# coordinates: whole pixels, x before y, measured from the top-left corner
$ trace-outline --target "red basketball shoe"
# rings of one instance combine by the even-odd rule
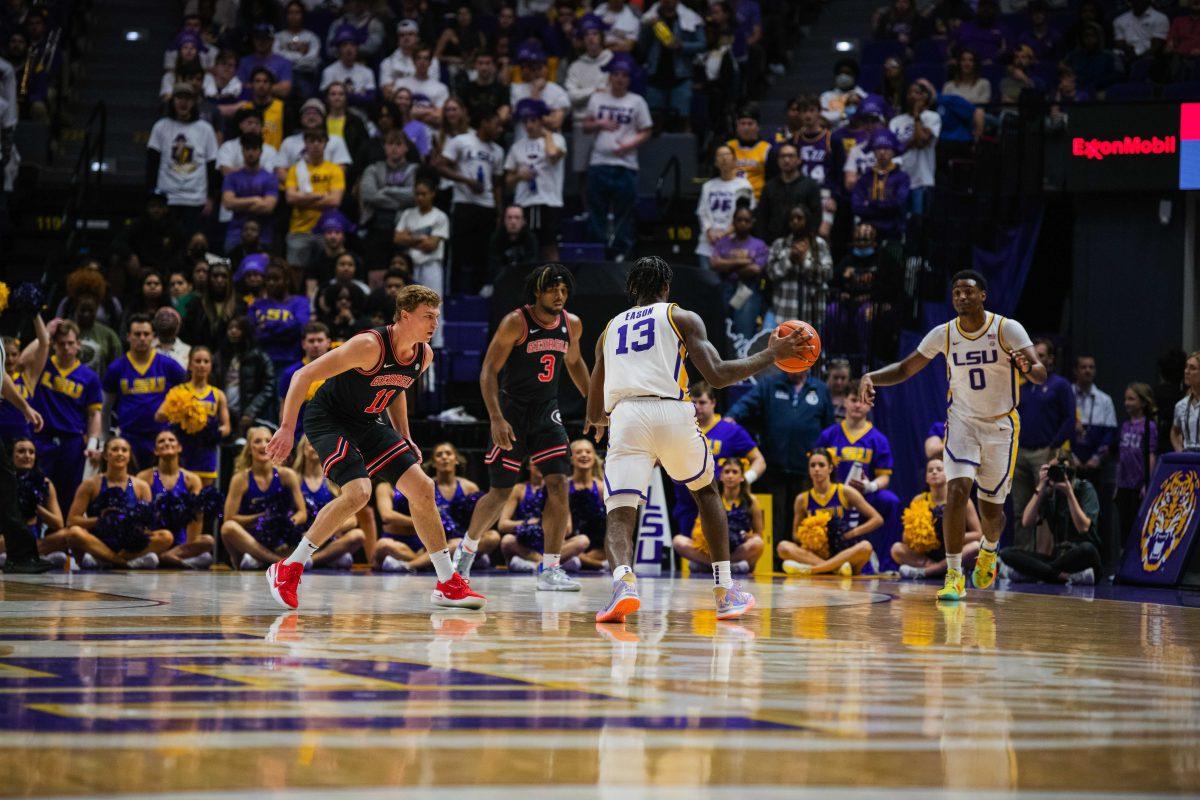
[[[434,605],[445,607],[480,609],[484,607],[486,600],[484,596],[471,590],[468,581],[455,572],[447,581],[437,583],[431,595],[431,599]]]
[[[296,609],[298,605],[297,589],[301,581],[304,565],[299,563],[289,564],[279,562],[269,566],[266,575],[272,596],[281,606],[291,609]]]

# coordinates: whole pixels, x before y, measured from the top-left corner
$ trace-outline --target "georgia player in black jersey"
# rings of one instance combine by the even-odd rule
[[[582,329],[579,318],[563,310],[573,287],[573,275],[561,264],[549,263],[533,270],[525,280],[525,296],[529,303],[504,316],[484,356],[480,384],[491,422],[493,445],[485,460],[489,467],[490,489],[476,504],[468,530],[456,555],[456,569],[468,576],[481,535],[495,525],[513,486],[518,482],[525,457],[543,473],[546,485],[546,502],[540,524],[544,533],[544,557],[538,568],[537,589],[551,591],[579,591],[580,585],[565,574],[559,558],[569,523],[567,478],[571,472],[568,437],[557,404],[559,382],[564,366],[580,393],[586,398],[590,375],[578,344]]]
[[[410,437],[405,393],[429,366],[433,353],[428,343],[439,323],[441,299],[433,290],[417,285],[406,287],[396,297],[395,323],[363,331],[293,374],[280,415],[280,426],[268,445],[268,453],[276,464],[284,463],[293,446],[296,417],[312,383],[324,380],[305,410],[305,432],[321,459],[326,476],[341,487],[340,495],[323,507],[292,555],[268,569],[267,576],[273,597],[285,607],[297,608],[297,590],[305,561],[348,519],[353,517],[370,499],[372,477],[394,484],[408,498],[415,528],[431,558],[439,579],[431,598],[435,605],[480,609],[485,601],[453,570],[431,480],[420,468],[420,451]],[[386,410],[390,425],[380,418]]]

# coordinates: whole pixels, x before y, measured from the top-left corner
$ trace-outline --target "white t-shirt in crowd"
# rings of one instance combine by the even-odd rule
[[[219,147],[216,160],[218,169],[241,170],[244,166],[244,162],[242,146],[239,138],[235,137],[227,140]],[[269,144],[263,143],[260,161],[260,168],[270,171],[283,164],[279,164],[279,152]]]
[[[283,29],[275,34],[273,49],[274,53],[290,61],[295,69],[313,72],[320,66],[322,45],[320,40],[313,31],[303,30],[295,34]]]
[[[224,87],[218,87],[215,79],[211,73],[206,73],[204,78],[203,87],[204,95],[208,99],[231,103],[240,98],[243,93],[243,86],[239,78],[235,74]]]
[[[323,92],[331,83],[340,82],[344,84],[349,95],[362,94],[376,89],[375,75],[371,69],[361,64],[356,63],[348,69],[339,61],[335,61],[326,67],[322,72],[320,88]]]
[[[855,145],[848,153],[846,158],[843,173],[855,173],[860,177],[868,172],[871,168],[875,166],[875,156],[873,151],[868,150],[861,145]]]
[[[915,125],[913,116],[907,113],[896,116],[889,123],[889,128],[905,148],[903,154],[897,158],[903,170],[909,175],[911,188],[933,187],[935,183],[936,165],[936,146],[941,127],[941,117],[934,111],[927,109],[921,112],[920,120],[922,125],[931,132],[933,139],[924,148],[910,148]]]
[[[408,250],[409,257],[414,267],[422,266],[433,263],[441,263],[444,258],[445,242],[450,232],[450,222],[448,216],[438,208],[432,207],[428,213],[422,214],[417,207],[410,207],[401,212],[398,218],[395,230],[403,230],[416,235],[432,235],[440,238],[439,246],[433,251],[426,253],[415,247]]]
[[[413,59],[398,48],[381,62],[379,68],[379,85],[381,89],[392,86],[401,78],[414,76],[416,71]],[[428,75],[432,76],[440,75],[440,62],[433,57]]]
[[[620,125],[615,131],[597,130],[590,162],[592,166],[610,165],[638,170],[638,161],[636,148],[619,155],[614,152],[619,145],[644,130],[651,128],[653,123],[646,101],[639,95],[629,91],[619,99],[605,90],[594,94],[588,102],[587,116],[600,120],[608,119],[617,121]]]
[[[640,33],[640,21],[636,13],[626,3],[618,12],[613,12],[606,2],[598,5],[592,12],[603,20],[608,27],[605,33],[605,45],[636,43]]]
[[[156,122],[150,134],[147,147],[161,154],[156,188],[166,193],[170,205],[200,206],[205,203],[207,196],[207,163],[216,160],[218,148],[215,132],[207,121],[182,122],[165,117]]]
[[[299,162],[303,156],[304,144],[303,131],[287,137],[283,141],[272,168],[281,169],[287,169]],[[329,136],[324,151],[324,160],[346,167],[353,162],[347,146],[343,138],[339,136]],[[264,153],[264,163],[266,158]]]
[[[395,80],[395,89],[406,88],[412,93],[414,99],[413,106],[431,105],[440,110],[449,96],[449,89],[444,83],[431,77],[421,80],[414,75]],[[428,98],[428,102],[417,99],[419,95]]]
[[[551,111],[560,110],[569,111],[571,107],[570,96],[562,86],[552,81],[548,81],[541,92],[540,98]],[[532,92],[532,83],[525,82],[510,85],[510,98],[511,108],[515,111],[520,100],[530,97]],[[517,124],[514,131],[514,141],[521,141],[527,137],[523,125]]]
[[[707,181],[703,184],[697,207],[697,215],[700,226],[696,251],[697,255],[708,256],[712,254],[712,246],[706,233],[711,229],[727,229],[731,227],[738,200],[744,198],[749,200],[751,209],[754,207],[754,194],[752,186],[744,175],[727,181],[718,176]]]
[[[1170,22],[1167,16],[1151,6],[1139,18],[1131,9],[1116,17],[1113,22],[1114,40],[1119,43],[1124,41],[1133,47],[1135,55],[1141,56],[1149,50],[1153,39],[1167,40]]]
[[[532,139],[527,137],[523,140],[515,142],[508,152],[504,164],[506,171],[516,171],[520,166],[531,167],[535,172],[534,179],[517,181],[515,192],[515,204],[524,208],[537,205],[563,207],[563,189],[566,140],[561,134],[553,133],[552,137],[555,145],[564,155],[552,163],[546,156],[546,147],[544,138]]]
[[[483,192],[476,194],[465,183],[454,182],[452,199],[454,204],[465,203],[491,208],[495,207],[493,189],[495,176],[502,171],[504,162],[504,150],[494,142],[483,142],[475,132],[471,131],[452,138],[444,144],[442,156],[454,164],[458,172],[483,184]]]

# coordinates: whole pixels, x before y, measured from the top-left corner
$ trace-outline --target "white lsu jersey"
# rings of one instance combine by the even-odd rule
[[[988,313],[982,328],[973,332],[963,332],[957,318],[932,329],[921,342],[917,349],[920,354],[931,359],[939,353],[945,357],[949,387],[948,411],[976,418],[995,418],[1012,412],[1018,406],[1019,394],[1016,370],[1009,358],[1010,354],[1031,346],[1030,338],[1022,325],[1014,320]]]
[[[635,307],[617,315],[608,323],[603,334],[603,352],[605,368],[604,399],[606,413],[610,413],[620,400],[632,397],[650,397],[691,402],[687,392],[688,380],[684,363],[686,348],[672,317],[676,304],[661,302],[650,305]]]

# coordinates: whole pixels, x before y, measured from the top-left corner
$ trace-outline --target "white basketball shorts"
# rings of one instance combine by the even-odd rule
[[[699,489],[713,481],[713,468],[708,443],[696,424],[694,406],[689,402],[649,398],[627,398],[621,400],[612,411],[610,421],[610,441],[605,463],[605,475],[607,494],[606,505],[608,509],[636,506],[647,501],[647,492],[655,464],[660,463],[671,478],[686,485],[691,489]]]
[[[956,413],[952,406],[948,412],[945,443],[945,473],[948,481],[958,478],[970,478],[976,483],[981,501],[1002,505],[1010,492],[1017,453],[1020,427],[1018,413],[1014,411],[1001,417],[986,419]]]

